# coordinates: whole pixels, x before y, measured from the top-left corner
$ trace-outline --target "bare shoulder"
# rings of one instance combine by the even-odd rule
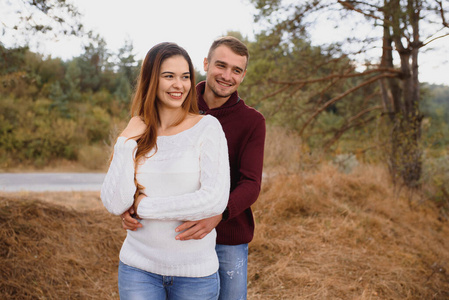
[[[193,114],[188,114],[187,118],[185,118],[191,121],[189,122],[195,123],[199,122],[201,119],[205,117],[205,115]]]
[[[185,119],[185,124],[186,122],[187,127],[190,127],[189,128],[194,126],[201,121],[204,117],[203,115],[192,114],[188,114]]]

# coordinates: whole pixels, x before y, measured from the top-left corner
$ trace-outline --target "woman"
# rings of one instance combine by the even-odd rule
[[[143,226],[135,231],[129,231],[121,249],[118,280],[120,299],[217,299],[219,290],[218,261],[215,251],[215,230],[200,240],[178,241],[175,230],[183,221],[201,219],[222,213],[227,204],[230,186],[227,143],[220,124],[213,116],[198,116],[193,63],[184,49],[173,43],[161,43],[150,49],[142,65],[131,109],[132,118],[116,142],[111,163],[102,187],[101,196],[104,206],[113,214],[120,215],[132,206]]]

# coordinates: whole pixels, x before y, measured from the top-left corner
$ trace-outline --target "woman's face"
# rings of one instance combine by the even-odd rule
[[[166,59],[162,64],[159,76],[159,82],[157,90],[157,100],[160,108],[179,109],[186,98],[191,88],[190,73],[188,63],[184,57],[180,55],[176,55]]]

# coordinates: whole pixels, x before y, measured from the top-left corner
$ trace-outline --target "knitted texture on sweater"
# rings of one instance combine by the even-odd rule
[[[229,159],[231,171],[231,188],[229,200],[227,207],[228,208],[229,216],[227,220],[221,222],[217,227],[217,244],[234,245],[248,243],[253,239],[254,231],[254,221],[251,206],[257,199],[260,192],[262,177],[265,136],[266,130],[265,123],[265,119],[261,113],[245,104],[239,97],[237,92],[233,93],[225,104],[218,108],[210,109],[203,98],[205,87],[204,81],[197,84],[198,103],[200,111],[204,114],[209,114],[217,118],[220,122],[225,133],[228,145],[229,153]]]
[[[228,152],[225,136],[217,119],[211,116],[205,116],[191,128],[172,136],[158,136],[157,141],[157,152],[151,151],[139,165],[136,177],[138,182],[145,187],[142,192],[147,196],[139,204],[137,213],[141,218],[142,228],[128,232],[120,253],[120,258],[125,264],[154,273],[167,276],[201,277],[210,275],[218,270],[218,260],[215,250],[216,231],[213,231],[202,240],[177,241],[175,228],[187,220],[197,220],[221,214],[226,206],[230,189]],[[136,188],[134,182],[134,161],[136,142],[120,136],[114,148],[114,155],[102,187],[101,196],[104,205],[111,213],[119,215],[128,209],[133,203],[133,198]]]

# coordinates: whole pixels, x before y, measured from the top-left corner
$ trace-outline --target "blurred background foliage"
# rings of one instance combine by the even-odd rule
[[[82,35],[88,37],[83,54],[65,61],[55,57],[45,57],[24,47],[7,48],[0,42],[0,170],[11,170],[30,168],[39,168],[64,162],[71,162],[89,170],[104,171],[109,157],[110,147],[129,119],[129,106],[142,57],[135,56],[132,40],[125,40],[118,52],[111,52],[102,37],[92,32],[86,33],[79,22],[73,22],[71,29],[57,34]],[[391,127],[384,120],[381,85],[375,82],[365,85],[366,76],[356,69],[357,62],[345,53],[343,45],[337,43],[314,47],[307,35],[307,26],[294,27],[288,19],[256,35],[253,41],[237,32],[228,32],[247,43],[251,55],[247,75],[239,90],[240,95],[246,103],[262,112],[273,135],[266,141],[276,144],[281,136],[289,137],[288,147],[277,152],[278,158],[267,158],[267,166],[280,166],[289,155],[308,157],[297,161],[301,164],[345,157],[365,163],[384,163],[388,158]],[[423,153],[422,181],[431,182],[437,187],[431,194],[437,199],[449,200],[447,188],[449,163],[449,86],[420,83],[419,110],[422,114],[420,146]],[[280,9],[280,1],[253,1],[259,11],[254,20],[260,21]],[[206,75],[196,70],[196,82],[203,81]],[[373,62],[367,62],[363,72],[370,74]],[[295,147],[295,155],[283,153]],[[28,30],[43,31],[39,26]],[[328,101],[342,97],[343,101]],[[58,4],[64,6],[64,1],[57,0]],[[38,2],[25,1],[33,6]],[[300,170],[304,165],[294,167]],[[72,17],[78,18],[76,11]]]

